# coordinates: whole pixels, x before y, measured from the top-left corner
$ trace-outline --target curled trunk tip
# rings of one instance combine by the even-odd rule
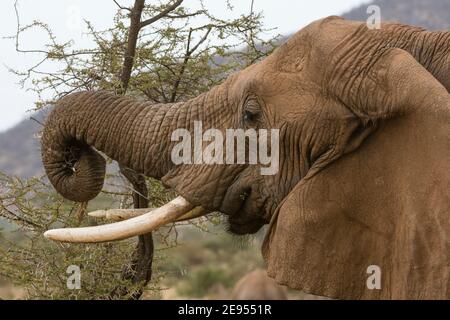
[[[42,158],[44,167],[47,175],[51,183],[60,194],[67,199],[78,202],[85,202],[94,198],[101,192],[104,183],[106,168],[106,162],[103,156],[76,134],[71,133],[68,121],[75,121],[75,116],[68,116],[68,108],[60,108],[63,106],[57,105],[50,115],[45,126],[42,137]]]

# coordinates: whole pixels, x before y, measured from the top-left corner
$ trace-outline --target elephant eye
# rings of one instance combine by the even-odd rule
[[[244,113],[244,121],[249,122],[255,121],[258,115],[257,113],[252,113],[251,111],[247,110],[245,110]]]
[[[243,117],[245,122],[253,122],[257,120],[260,114],[260,107],[257,101],[255,100],[251,100],[247,102],[244,109]]]

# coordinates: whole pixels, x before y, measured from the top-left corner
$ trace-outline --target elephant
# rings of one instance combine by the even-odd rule
[[[91,91],[72,93],[59,100],[47,120],[42,136],[42,159],[48,178],[59,193],[68,199],[81,202],[93,199],[102,189],[105,173],[105,161],[100,152],[141,174],[161,180],[164,185],[176,191],[180,196],[165,206],[121,222],[93,227],[50,230],[44,235],[53,240],[73,242],[96,242],[117,240],[146,233],[166,223],[218,211],[227,216],[228,230],[236,235],[253,234],[268,224],[262,251],[270,276],[282,285],[317,295],[337,299],[450,299],[449,235],[450,185],[450,32],[432,32],[417,27],[387,22],[378,29],[369,28],[365,23],[333,16],[313,22],[293,35],[267,58],[229,76],[223,83],[188,101],[169,104],[155,104],[133,97],[122,97],[106,91]],[[275,174],[263,175],[260,170],[263,164],[173,163],[171,154],[176,144],[171,138],[173,131],[182,128],[191,131],[199,120],[205,129],[277,129],[279,133],[279,168]],[[370,285],[375,276],[379,277],[379,286]],[[185,214],[192,209],[197,210],[195,215]]]
[[[277,284],[273,279],[268,277],[266,271],[261,269],[256,269],[251,272],[246,274],[237,282],[232,291],[230,296],[231,300],[287,300],[288,298],[285,289]]]

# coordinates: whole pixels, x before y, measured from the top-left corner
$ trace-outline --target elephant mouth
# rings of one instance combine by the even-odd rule
[[[237,235],[252,234],[258,231],[265,224],[269,223],[270,220],[271,198],[266,190],[263,178],[259,173],[261,167],[253,165],[232,165],[221,167],[208,167],[182,166],[177,168],[162,178],[162,181],[165,186],[173,189],[192,203],[203,207],[211,211],[217,211],[221,213],[226,217],[227,229],[232,233]]]
[[[267,222],[267,221],[258,217],[246,220],[242,220],[242,218],[235,218],[235,216],[228,216],[228,231],[236,235],[243,235],[254,234],[258,232]]]
[[[269,222],[265,217],[266,208],[265,207],[266,201],[262,201],[261,193],[256,191],[255,185],[251,186],[251,180],[243,179],[235,183],[230,187],[225,195],[221,206],[219,210],[228,216],[228,231],[234,234],[239,235],[253,234],[259,231],[263,226]]]

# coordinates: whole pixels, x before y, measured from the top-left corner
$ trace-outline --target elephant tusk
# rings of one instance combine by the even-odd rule
[[[94,243],[120,240],[143,234],[148,233],[160,227],[184,217],[195,207],[183,197],[179,196],[163,206],[152,211],[148,212],[136,217],[131,218],[127,220],[99,226],[86,227],[80,228],[66,228],[49,230],[44,233],[45,237],[52,240],[57,241],[75,243]]]
[[[211,212],[212,211],[207,210],[202,207],[198,206],[199,207],[196,207],[177,219],[176,222],[180,222],[189,220],[194,219],[199,217],[204,216]]]
[[[142,209],[119,209],[99,210],[88,213],[89,217],[99,218],[111,221],[121,221],[140,216],[148,212],[153,212],[156,208],[146,208]]]
[[[88,213],[89,217],[99,218],[111,221],[121,221],[140,216],[148,212],[153,212],[156,208],[147,208],[143,209],[119,209],[99,210]],[[203,216],[209,213],[209,211],[201,207],[196,207],[182,216],[177,218],[176,222],[179,222],[189,220]]]

